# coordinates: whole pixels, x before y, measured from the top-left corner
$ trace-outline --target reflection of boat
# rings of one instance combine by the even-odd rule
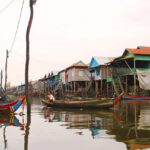
[[[42,100],[42,103],[49,107],[54,107],[69,108],[101,108],[101,109],[113,107],[116,104],[122,99],[123,94],[120,94],[117,98],[108,100],[71,100],[73,101],[69,100],[55,100],[54,102],[50,102],[46,100]]]
[[[0,114],[6,114],[13,113],[18,110],[19,107],[21,106],[25,99],[25,97],[22,97],[22,98],[12,102],[0,103]]]
[[[148,104],[149,106],[150,104],[150,100],[131,100],[127,99],[129,100],[123,100],[122,101],[121,100],[122,104],[127,104],[127,105],[131,104],[136,105],[142,105],[143,106]]]
[[[11,114],[7,114],[9,115],[0,115],[0,129],[2,126],[3,128],[2,127],[3,130],[4,145],[4,149],[6,150],[8,145],[8,141],[6,137],[6,128],[10,126],[21,127],[22,130],[24,127],[25,126],[21,123],[20,122],[16,116]]]
[[[0,126],[14,126],[21,127],[22,125],[19,121],[17,117],[13,115],[0,115]]]
[[[113,129],[114,125],[114,123],[118,122],[118,120],[115,120],[115,116],[117,112],[111,109],[107,110],[90,109],[90,112],[89,109],[74,109],[52,108],[44,107],[42,110],[44,114],[45,123],[46,122],[61,122],[61,124],[60,125],[70,130],[75,129],[75,134],[84,135],[85,129],[88,129],[90,132],[93,139],[102,138],[114,138],[114,134],[113,136],[108,134],[107,133],[108,130]]]
[[[124,96],[123,99],[126,100],[150,100],[150,96],[134,96],[126,95],[128,96]]]
[[[44,107],[43,111],[44,113],[44,117],[46,122],[66,122],[67,128],[68,129],[85,129],[89,128],[92,131],[96,129],[97,130],[104,129],[108,129],[113,128],[113,119],[115,119],[116,112],[115,114],[114,110],[93,110],[91,109],[90,111],[85,109],[84,110],[74,109],[68,109],[56,108],[52,108]],[[105,122],[109,122],[108,124]]]

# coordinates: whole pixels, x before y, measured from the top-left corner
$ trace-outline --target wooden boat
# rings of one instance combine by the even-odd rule
[[[128,95],[122,98],[125,100],[150,100],[150,96],[137,96],[131,95],[133,96]]]
[[[119,102],[122,98],[123,94],[120,94],[117,98],[108,100],[55,100],[54,102],[50,102],[47,100],[42,99],[42,103],[47,106],[49,107],[53,107],[68,108],[92,108],[90,109],[95,108],[93,109],[97,108],[100,109],[98,108],[104,109],[112,107]]]
[[[0,103],[0,114],[7,114],[16,112],[18,109],[23,103],[25,99],[25,97],[22,97],[22,98],[12,102]]]

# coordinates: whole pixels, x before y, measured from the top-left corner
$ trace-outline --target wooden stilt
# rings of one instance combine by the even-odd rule
[[[96,95],[96,99],[98,96],[98,81],[95,81],[95,87]]]
[[[136,61],[134,59],[134,95],[136,95]]]
[[[125,81],[125,94],[128,95],[128,76],[126,76]]]
[[[74,88],[73,86],[74,90],[74,94],[75,94],[76,84],[74,80]]]
[[[101,97],[103,97],[103,80],[101,78]]]

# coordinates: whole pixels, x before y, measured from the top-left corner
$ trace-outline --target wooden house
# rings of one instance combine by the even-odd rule
[[[32,83],[31,81],[32,87],[32,94],[31,92],[32,96],[35,96],[44,95],[44,93],[45,89],[43,88],[45,88],[44,83],[45,82],[39,81],[33,81]]]
[[[111,77],[111,72],[109,68],[109,65],[107,63],[113,60],[115,58],[109,57],[92,57],[91,62],[90,60],[89,70],[91,74],[92,87],[94,88],[95,93],[96,97],[110,97],[113,95],[109,92],[112,91],[111,89],[110,91],[111,85],[108,81],[109,77]]]
[[[64,86],[66,82],[66,70],[64,69],[58,72],[59,79]]]
[[[50,75],[48,76],[47,80],[48,90],[51,90],[54,94],[57,89],[57,87],[59,80],[58,71],[52,71]]]
[[[125,91],[126,95],[149,95],[150,85],[150,47],[142,47],[140,46],[135,49],[128,48],[123,52],[122,56],[118,57],[113,61],[111,62],[113,78],[115,79],[116,87],[120,87],[116,85],[118,84],[116,83],[121,83],[122,91]],[[116,93],[119,93],[119,88],[116,88]]]
[[[83,96],[83,92],[85,94],[87,94],[87,91],[88,85],[90,81],[90,73],[88,69],[88,65],[82,62],[82,61],[78,61],[80,62],[75,63],[67,68],[66,69],[65,73],[66,87],[65,91],[68,92],[69,95],[74,95]]]
[[[45,74],[43,78],[39,79],[38,83],[39,82],[43,82],[44,93],[47,93],[48,90],[52,90],[50,91],[55,92],[58,81],[59,80],[58,71],[53,71],[47,75]]]

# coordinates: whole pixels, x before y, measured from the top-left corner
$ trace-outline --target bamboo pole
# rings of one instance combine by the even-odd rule
[[[128,77],[126,76],[125,80],[126,78],[125,85],[125,93],[127,96],[128,92]]]
[[[1,74],[0,85],[2,88],[2,80],[3,76],[2,71],[1,69]]]
[[[6,99],[6,94],[7,82],[7,70],[8,58],[9,57],[8,54],[8,50],[6,50],[6,56],[5,69],[5,97]]]
[[[76,84],[74,80],[74,93],[75,95]]]
[[[95,81],[95,86],[96,90],[95,88],[96,92],[96,99],[98,96],[98,81]]]
[[[29,36],[32,23],[33,17],[33,5],[35,4],[36,0],[31,0],[29,1],[30,11],[30,17],[28,23],[26,34],[26,57],[25,72],[25,92],[27,103],[27,113],[30,114],[31,112],[31,105],[29,99],[29,82],[28,84],[29,80],[28,82],[29,70],[29,60],[30,52],[29,54],[30,43]]]
[[[103,79],[101,79],[101,97],[103,97]]]
[[[134,58],[134,95],[136,95],[136,62]]]

